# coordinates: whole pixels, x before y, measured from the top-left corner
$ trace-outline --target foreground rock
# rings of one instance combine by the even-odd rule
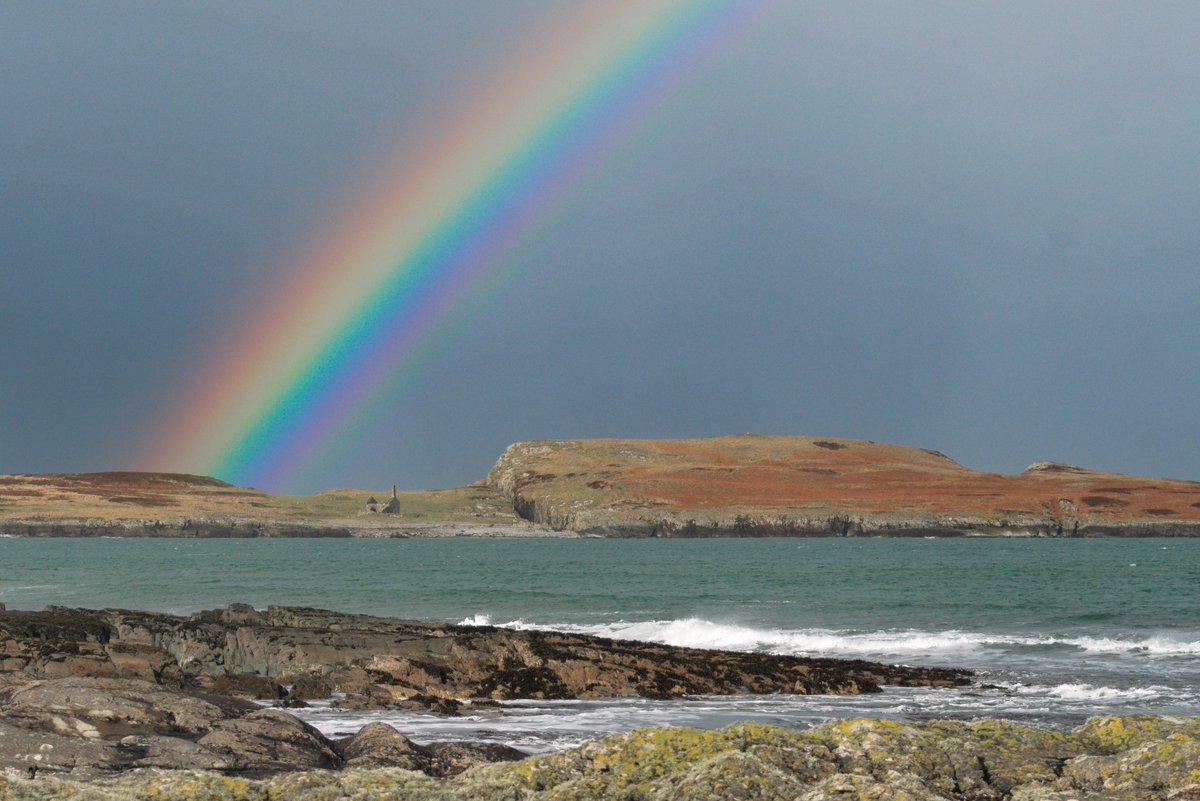
[[[8,801],[56,800],[91,801],[154,798],[167,801],[202,798],[214,801],[322,801],[342,798],[411,801],[592,801],[599,798],[650,801],[695,801],[732,798],[744,801],[824,800],[969,801],[1100,801],[1194,801],[1200,797],[1200,718],[1172,719],[1144,717],[1096,719],[1070,733],[1053,732],[996,722],[906,724],[866,720],[836,722],[802,733],[742,723],[714,733],[687,729],[645,730],[600,739],[572,750],[513,763],[481,766],[444,781],[403,769],[297,773],[256,781],[192,772],[132,777],[86,785],[54,779],[0,778],[0,797]]]
[[[77,676],[139,679],[167,687],[200,689],[245,699],[259,698],[296,703],[337,692],[345,694],[342,704],[363,709],[416,708],[451,714],[464,698],[482,702],[517,698],[576,699],[635,696],[669,698],[708,694],[735,695],[784,692],[794,694],[879,692],[881,685],[949,687],[969,683],[965,671],[892,666],[856,660],[814,659],[702,650],[557,633],[430,624],[309,609],[273,607],[261,612],[243,604],[186,617],[120,610],[87,611],[52,607],[42,612],[0,611],[0,669],[42,678]]]
[[[446,777],[480,764],[523,757],[521,753],[497,744],[454,743],[414,744],[388,725],[372,724],[346,740],[334,742],[287,712],[202,693],[173,690],[137,679],[89,678],[32,679],[17,673],[0,674],[0,770],[7,774],[46,778],[54,775],[89,781],[136,769],[206,770],[232,775],[259,776],[316,769],[335,770],[345,767],[400,767]]]
[[[474,767],[495,762],[515,761],[525,757],[524,753],[503,744],[448,742],[417,745],[387,724],[373,723],[364,727],[355,735],[338,741],[335,745],[347,768],[363,768],[400,767],[438,777],[452,776]]]

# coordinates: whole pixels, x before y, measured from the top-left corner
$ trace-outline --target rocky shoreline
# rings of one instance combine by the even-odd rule
[[[614,522],[582,527],[579,532],[583,536],[614,538],[767,538],[771,537],[804,538],[838,537],[913,538],[931,537],[936,538],[1155,538],[1200,537],[1200,523],[1145,523],[1141,522],[1098,524],[1066,527],[1051,520],[1015,521],[945,517],[896,519],[838,515],[822,517],[760,517],[747,519],[735,517],[702,517],[694,515],[683,520],[671,518]]]
[[[802,733],[746,723],[715,732],[686,729],[644,730],[605,737],[568,751],[532,757],[497,743],[414,743],[390,726],[371,723],[352,736],[330,739],[285,710],[338,692],[339,704],[357,709],[406,709],[454,715],[463,703],[488,705],[509,698],[586,698],[632,696],[678,698],[708,694],[877,692],[883,684],[953,688],[970,682],[963,671],[689,649],[546,632],[431,624],[302,608],[232,606],[185,617],[127,610],[85,610],[51,607],[39,612],[0,610],[0,797],[3,801],[165,799],[326,801],[330,799],[579,799],[843,799],[945,799],[949,801],[1200,800],[1200,718],[1102,718],[1065,733],[993,721],[904,723],[862,720],[833,722]]]
[[[981,518],[937,517],[884,518],[838,515],[819,517],[721,516],[612,521],[579,528],[554,528],[549,517],[529,512],[535,516],[525,525],[483,524],[464,522],[400,524],[355,520],[300,522],[249,519],[23,520],[0,521],[0,537],[47,538],[164,538],[219,539],[258,538],[402,539],[409,538],[617,538],[770,538],[885,537],[908,538],[1149,538],[1200,537],[1200,523],[1182,522],[1091,523],[1066,527],[1048,519],[1005,521]]]
[[[285,708],[336,695],[335,706],[352,709],[399,709],[447,715],[508,699],[565,699],[639,697],[666,699],[705,695],[848,693],[879,692],[882,685],[950,687],[969,683],[966,671],[886,665],[856,660],[813,659],[682,648],[558,633],[422,623],[304,608],[232,606],[185,617],[127,610],[86,610],[52,607],[39,612],[0,610],[0,768],[90,778],[136,769],[199,769],[254,776],[295,770],[398,766],[445,776],[477,763],[524,756],[494,744],[413,745],[389,727],[367,727],[349,740],[333,742],[283,710],[262,708],[263,701]]]
[[[0,537],[53,538],[99,538],[103,537],[225,539],[254,538],[355,538],[378,539],[431,538],[572,538],[581,536],[574,532],[558,531],[534,524],[522,525],[486,524],[464,522],[426,523],[381,523],[376,521],[336,520],[312,522],[247,519],[208,519],[40,520],[16,520],[0,521]]]

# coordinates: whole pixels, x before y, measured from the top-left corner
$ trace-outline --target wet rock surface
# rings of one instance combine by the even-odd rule
[[[599,739],[568,751],[514,762],[476,766],[444,780],[403,768],[361,769],[352,765],[371,765],[370,754],[390,754],[420,766],[423,750],[383,726],[366,727],[359,736],[337,744],[349,770],[288,773],[258,781],[200,772],[173,772],[125,777],[112,781],[83,784],[50,778],[0,778],[0,798],[10,801],[69,799],[77,801],[119,801],[132,798],[319,801],[344,798],[401,801],[511,801],[591,801],[599,798],[632,801],[703,801],[722,799],[749,801],[868,801],[939,801],[1192,801],[1200,797],[1200,718],[1098,718],[1071,732],[1053,732],[1001,722],[933,722],[914,724],[866,720],[840,721],[799,733],[762,725],[738,724],[717,732],[687,729],[643,730]]]

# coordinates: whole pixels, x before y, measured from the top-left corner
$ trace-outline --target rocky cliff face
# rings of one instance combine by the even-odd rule
[[[539,441],[510,445],[490,472],[486,483],[507,495],[520,515],[550,527],[611,536],[964,536],[1200,536],[1200,483],[1109,474],[1041,461],[1017,476],[973,472],[937,452],[856,440],[745,436],[697,440],[657,441],[615,440]]]

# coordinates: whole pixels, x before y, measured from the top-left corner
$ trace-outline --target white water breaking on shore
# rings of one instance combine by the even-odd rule
[[[420,742],[473,739],[500,742],[534,753],[571,747],[594,737],[647,726],[687,726],[714,728],[745,720],[801,729],[839,718],[868,717],[907,720],[997,718],[1060,729],[1076,726],[1092,716],[1115,714],[1195,714],[1200,707],[1200,691],[1194,656],[1200,649],[1200,641],[1162,636],[1132,639],[968,632],[791,630],[722,624],[701,619],[583,624],[535,624],[517,619],[495,623],[486,613],[463,618],[460,625],[497,625],[514,629],[554,630],[691,647],[884,660],[895,657],[911,662],[969,667],[977,672],[974,686],[950,689],[886,687],[881,693],[837,696],[783,695],[697,698],[682,700],[614,699],[583,701],[518,701],[502,703],[500,710],[467,711],[461,719],[392,712],[342,712],[326,705],[298,712],[300,716],[330,735],[346,734],[373,720],[389,723]],[[1159,683],[1173,674],[1175,681]]]
[[[769,629],[715,622],[699,618],[586,624],[554,623],[533,623],[522,620],[495,622],[487,614],[478,614],[461,620],[459,625],[492,626],[517,630],[546,630],[658,643],[675,646],[805,656],[830,656],[883,659],[895,657],[950,657],[977,654],[987,649],[1008,648],[1058,648],[1103,654],[1145,654],[1159,656],[1181,656],[1200,655],[1200,639],[1175,639],[1165,635],[1134,639],[1087,636],[1013,634],[951,630],[939,631],[913,630],[842,631],[826,629]]]
[[[325,704],[291,711],[329,736],[347,736],[370,722],[387,722],[417,742],[469,740],[500,742],[535,754],[572,747],[594,738],[644,727],[685,726],[716,729],[743,720],[802,730],[835,719],[862,717],[909,720],[996,718],[1054,728],[1070,728],[1096,715],[1141,713],[1195,715],[1200,695],[1159,686],[1118,688],[1063,684],[960,689],[888,688],[882,693],[844,696],[805,696],[787,695],[712,697],[667,701],[634,698],[579,701],[522,700],[502,703],[498,708],[451,718],[411,713],[340,711]]]

